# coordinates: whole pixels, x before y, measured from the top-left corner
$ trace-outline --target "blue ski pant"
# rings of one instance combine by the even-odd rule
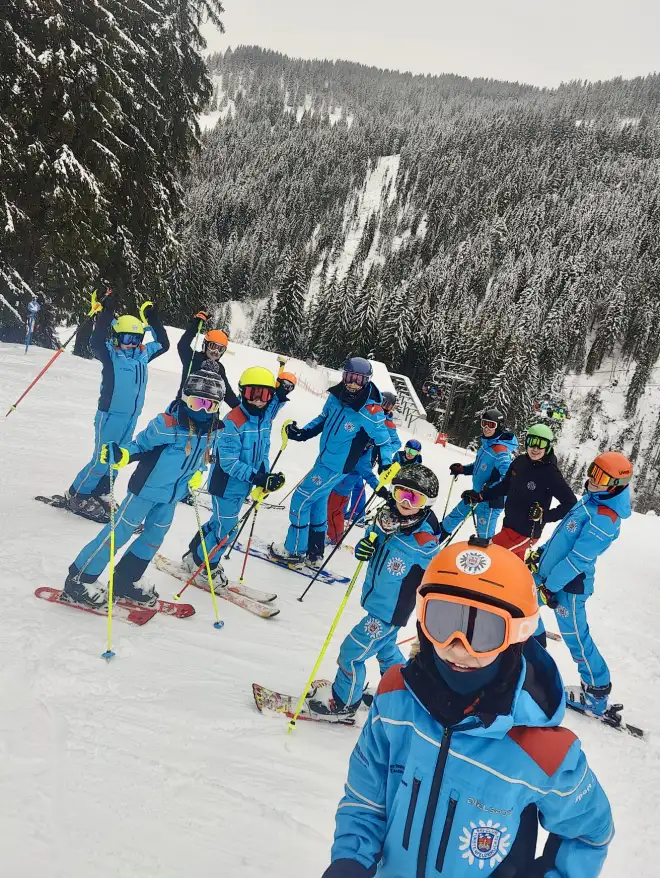
[[[137,416],[114,414],[98,410],[94,420],[94,449],[91,461],[78,473],[71,486],[72,493],[103,495],[109,488],[109,466],[100,462],[101,445],[115,442],[123,447],[132,440],[137,420]]]
[[[117,566],[117,575],[121,570],[128,574],[126,578],[133,582],[138,580],[159,549],[173,521],[176,503],[163,503],[147,500],[129,492],[116,513],[115,524],[115,549],[126,544],[140,523],[144,521],[144,530],[132,544]],[[85,546],[75,559],[74,565],[83,582],[94,582],[110,561],[110,537],[111,527],[109,523],[100,532],[97,537]]]
[[[211,517],[204,525],[202,529],[204,535],[206,547],[208,554],[225,537],[229,535],[238,522],[242,506],[249,493],[249,489],[240,493],[233,494],[226,491],[223,497],[212,496],[213,513]],[[193,538],[190,544],[190,548],[198,565],[204,564],[204,555],[198,532]],[[233,536],[219,549],[210,561],[211,569],[215,568],[231,544]]]
[[[592,639],[586,615],[586,603],[588,596],[561,591],[555,594],[559,604],[554,610],[560,633],[578,667],[581,679],[587,686],[601,687],[608,686],[611,680],[608,666]],[[535,636],[545,631],[544,622],[540,621]]]
[[[475,505],[474,509],[479,537],[491,538],[495,533],[499,519],[503,510],[489,507],[488,503],[484,501]],[[469,504],[461,500],[442,521],[442,526],[449,534],[453,533],[468,516],[472,517],[471,509]]]
[[[375,616],[368,615],[355,626],[341,645],[338,661],[339,668],[333,684],[333,694],[346,705],[351,705],[361,700],[363,694],[366,677],[365,662],[371,657],[376,656],[379,662],[381,677],[392,665],[405,663],[405,658],[396,643],[399,627],[384,622]]]
[[[310,530],[320,534],[320,546],[324,545],[327,526],[327,507],[329,495],[344,477],[343,473],[337,473],[322,465],[317,463],[300,484],[292,496],[289,513],[290,525],[285,542],[285,547],[288,552],[299,555],[307,554]]]

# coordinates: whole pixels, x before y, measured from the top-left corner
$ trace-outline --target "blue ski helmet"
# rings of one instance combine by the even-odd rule
[[[415,439],[411,439],[406,442],[405,448],[415,449],[413,450],[421,451],[422,447],[420,441]]]
[[[344,366],[342,377],[342,381],[348,393],[358,393],[359,391],[348,391],[348,384],[356,384],[361,389],[366,386],[369,382],[373,373],[373,368],[370,361],[360,357],[352,357],[347,360]]]

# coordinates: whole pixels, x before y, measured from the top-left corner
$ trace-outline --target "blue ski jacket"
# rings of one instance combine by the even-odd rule
[[[220,435],[217,444],[216,462],[213,468],[209,484],[209,492],[218,497],[229,496],[247,495],[253,485],[252,477],[261,471],[268,471],[273,411],[277,412],[282,404],[275,397],[268,406],[258,415],[250,413],[242,403],[231,410],[224,420],[225,428]]]
[[[619,536],[622,520],[631,516],[630,488],[626,487],[621,493],[613,497],[605,493],[587,493],[577,502],[555,530],[549,540],[541,549],[541,557],[538,571],[534,577],[537,584],[544,584],[550,591],[557,592],[563,590],[573,593],[588,595],[593,594],[596,561]]]
[[[379,452],[382,466],[389,466],[392,462],[392,453],[389,433],[385,423],[385,416],[380,403],[382,397],[374,384],[370,383],[353,399],[346,399],[342,393],[343,385],[339,384],[329,389],[328,398],[320,415],[308,423],[301,431],[303,441],[321,434],[317,462],[336,473],[349,473],[353,471],[371,439]]]
[[[478,492],[485,487],[495,485],[505,476],[518,445],[518,440],[512,432],[504,432],[496,436],[489,438],[481,436],[481,444],[476,456],[474,463],[463,466],[463,474],[472,475],[473,489]],[[503,508],[506,497],[496,497],[488,501],[491,508]]]
[[[130,461],[140,462],[129,480],[128,491],[153,502],[164,503],[175,503],[188,494],[188,481],[197,470],[206,470],[206,462],[210,461],[217,432],[223,429],[223,422],[216,417],[209,426],[200,425],[190,420],[182,404],[175,402],[166,411],[155,418],[129,443],[125,446],[130,455]]]
[[[523,811],[529,804],[537,806],[543,827],[559,838],[558,851],[543,878],[598,878],[614,831],[609,802],[572,731],[559,726],[565,711],[561,678],[552,658],[533,639],[526,645],[521,669],[508,713],[489,717],[471,713],[455,724],[444,726],[421,702],[413,675],[418,657],[404,666],[394,666],[383,676],[368,718],[350,759],[345,794],[338,807],[332,861],[323,878],[370,878],[377,873],[379,878],[471,878],[492,873],[514,847],[513,860],[525,841],[517,839]]]
[[[99,411],[138,418],[141,412],[144,402],[148,377],[147,370],[148,363],[169,350],[169,339],[160,318],[151,317],[153,325],[148,327],[156,339],[131,350],[123,351],[106,339],[114,314],[109,310],[104,310],[97,316],[95,326],[90,338],[90,347],[102,366],[102,379],[98,407]]]
[[[396,425],[391,415],[385,413],[385,424],[389,434],[391,451],[393,455],[396,452],[400,449],[402,444],[397,431]]]
[[[440,548],[438,540],[429,524],[424,521],[413,532],[386,534],[376,525],[367,529],[365,536],[377,533],[376,551],[369,562],[362,590],[361,605],[369,613],[389,624],[401,627],[406,625],[415,607],[416,593],[428,564]]]

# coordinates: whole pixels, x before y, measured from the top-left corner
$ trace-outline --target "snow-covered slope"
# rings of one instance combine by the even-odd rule
[[[300,724],[294,735],[286,735],[284,722],[263,717],[254,708],[249,685],[254,681],[297,693],[304,684],[343,595],[343,587],[316,585],[302,604],[296,600],[308,580],[251,558],[245,583],[279,592],[280,617],[267,622],[221,601],[224,629],[214,630],[210,598],[205,592],[188,590],[198,614],[184,621],[158,616],[142,629],[115,623],[116,658],[108,664],[99,657],[105,646],[105,620],[35,600],[32,593],[38,585],[60,586],[78,549],[98,531],[94,524],[34,502],[33,495],[64,490],[90,454],[100,366],[68,356],[63,355],[12,415],[0,423],[1,614],[0,619],[0,786],[0,844],[3,874],[10,878],[179,878],[183,874],[201,878],[288,878],[293,872],[320,877],[328,861],[335,810],[358,729]],[[598,569],[597,596],[589,603],[593,631],[612,666],[615,696],[628,703],[628,719],[653,730],[660,728],[660,661],[656,638],[660,607],[653,548],[660,537],[659,520],[634,515]],[[572,715],[566,723],[582,736],[590,759],[613,803],[618,832],[602,876],[655,875],[653,798],[660,783],[660,748],[656,739],[641,743]],[[6,410],[53,352],[32,348],[26,357],[20,346],[0,345],[0,405]],[[153,364],[142,425],[166,406],[177,389],[178,365],[174,351]],[[423,454],[441,478],[440,514],[449,484],[448,464],[471,456],[462,450],[428,445]],[[281,461],[291,487],[314,460],[318,440],[290,446]],[[163,549],[172,557],[180,555],[195,529],[194,511],[181,505]],[[303,423],[320,411],[322,397],[299,387],[283,415]],[[232,382],[248,364],[277,365],[274,355],[239,346],[225,361]],[[339,642],[361,615],[357,592],[353,595],[320,673],[331,677]],[[263,539],[282,538],[287,525],[287,513],[263,509],[256,530]],[[569,657],[561,644],[550,645],[569,681],[577,679]],[[164,598],[174,593],[177,584],[156,570],[152,576]],[[338,552],[332,568],[350,575],[355,564],[347,552]],[[231,575],[238,576],[241,555],[226,564]],[[119,489],[124,492],[128,476],[120,474]],[[378,674],[376,665],[368,670],[373,683]]]

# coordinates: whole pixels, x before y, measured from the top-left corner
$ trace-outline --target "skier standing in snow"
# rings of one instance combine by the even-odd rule
[[[122,446],[130,442],[143,407],[148,379],[148,364],[169,349],[168,337],[155,306],[149,303],[143,307],[142,313],[155,340],[144,343],[145,327],[141,319],[130,315],[123,315],[115,319],[104,290],[104,300],[92,302],[97,315],[94,329],[90,338],[90,346],[102,367],[101,389],[94,425],[94,449],[92,459],[79,473],[66,493],[69,508],[72,512],[99,522],[107,522],[109,518],[109,466],[100,460],[101,447],[112,442]],[[111,328],[111,341],[106,337]]]
[[[401,447],[401,442],[394,419],[394,412],[396,407],[397,399],[396,394],[390,391],[386,391],[382,393],[382,407],[385,414],[385,424],[388,430],[390,437],[390,443],[392,454],[398,451]]]
[[[427,566],[439,549],[439,542],[425,521],[440,489],[435,474],[425,466],[406,465],[393,478],[391,502],[381,508],[373,525],[355,547],[355,557],[360,561],[369,562],[362,590],[362,605],[368,615],[353,628],[342,644],[338,659],[339,669],[334,681],[317,687],[308,702],[309,712],[326,715],[352,716],[362,701],[366,674],[365,662],[373,656],[377,656],[382,676],[390,667],[405,661],[396,641],[399,629],[406,625],[414,609],[416,592]],[[378,536],[373,543],[368,538],[373,532]]]
[[[134,461],[140,461],[128,484],[128,492],[116,515],[114,544],[118,549],[127,542],[140,523],[144,521],[144,530],[124,554],[117,565],[114,578],[114,596],[147,607],[156,606],[158,595],[154,587],[142,578],[148,565],[160,547],[172,523],[177,503],[188,490],[189,481],[209,464],[217,433],[223,426],[218,413],[224,394],[224,383],[214,372],[191,373],[185,385],[182,398],[173,402],[166,412],[153,419],[125,448],[114,442],[102,447],[101,459],[117,470]],[[97,586],[97,579],[109,562],[111,525],[107,524],[97,537],[84,547],[70,567],[61,599],[94,607],[103,607],[107,602],[106,588]]]
[[[530,573],[513,553],[475,538],[440,550],[428,566],[416,599],[420,652],[405,665],[392,667],[381,681],[368,718],[350,760],[345,794],[338,807],[331,863],[323,878],[388,878],[446,876],[466,878],[487,873],[518,878],[597,878],[614,832],[609,800],[588,764],[578,737],[560,725],[565,711],[561,678],[552,658],[532,637],[538,618],[538,605]],[[542,858],[535,860],[538,824],[537,808],[549,837]]]
[[[557,460],[552,447],[554,436],[550,428],[543,424],[535,424],[527,430],[525,440],[526,453],[514,459],[502,480],[491,487],[482,488],[480,492],[466,491],[461,496],[466,502],[474,504],[499,498],[506,498],[504,510],[504,522],[502,530],[494,536],[492,542],[512,551],[525,561],[525,551],[538,541],[544,524],[560,521],[576,503],[577,499],[558,468]],[[551,509],[552,499],[558,499],[559,505]]]
[[[519,442],[514,434],[504,427],[504,415],[497,409],[488,409],[481,416],[482,439],[474,463],[467,465],[457,463],[450,465],[450,472],[454,477],[460,474],[472,475],[472,489],[479,494],[485,487],[494,485],[505,476]],[[463,498],[442,521],[441,541],[446,539],[457,530],[473,509],[476,519],[478,535],[489,539],[494,535],[504,503],[504,498],[498,497],[492,500],[480,502],[473,508]]]
[[[630,483],[633,471],[632,463],[622,454],[611,451],[599,455],[588,467],[585,494],[574,506],[555,530],[546,544],[534,552],[528,559],[542,601],[555,612],[559,630],[579,670],[582,690],[571,699],[576,707],[600,716],[607,710],[611,684],[609,669],[591,636],[586,613],[586,602],[593,592],[596,561],[620,535],[621,520],[631,516]],[[537,636],[545,632],[540,621]],[[574,691],[569,688],[567,698]]]
[[[373,370],[372,363],[356,356],[346,362],[340,383],[330,388],[322,413],[303,428],[298,428],[295,422],[288,427],[288,437],[294,441],[305,441],[321,434],[319,454],[313,468],[298,486],[292,497],[289,514],[290,527],[284,544],[274,544],[270,546],[271,556],[295,566],[301,566],[305,563],[317,569],[322,565],[327,525],[327,504],[329,494],[345,475],[353,471],[371,438],[381,456],[381,470],[391,465],[390,438],[381,404],[381,394],[371,380]]]
[[[185,331],[181,336],[177,345],[177,349],[182,365],[182,376],[177,398],[181,396],[182,389],[188,375],[203,368],[209,368],[203,366],[205,361],[211,361],[213,365],[213,370],[217,372],[225,385],[226,389],[225,402],[231,408],[237,407],[241,402],[229,383],[224,366],[220,361],[227,349],[229,342],[227,334],[221,330],[210,330],[205,333],[201,350],[194,352],[191,346],[197,336],[200,324],[204,325],[210,317],[206,312],[200,311],[193,317]]]
[[[270,473],[269,456],[273,418],[287,399],[290,381],[280,379],[278,388],[274,374],[264,367],[255,366],[244,370],[239,382],[241,401],[225,418],[225,427],[217,442],[217,456],[209,482],[209,492],[212,496],[213,514],[203,528],[204,536],[209,535],[212,548],[233,530],[238,520],[242,504],[256,485],[271,493],[284,485],[284,475],[280,472]],[[197,531],[190,542],[188,552],[182,557],[182,568],[191,575],[205,562],[200,535]],[[228,546],[224,544],[210,561],[215,591],[226,586],[229,582],[220,561]],[[199,573],[200,580],[206,582],[206,572]]]
[[[349,519],[363,517],[366,506],[366,494],[365,481],[374,491],[378,486],[378,479],[373,470],[373,444],[370,440],[365,451],[360,458],[354,470],[343,478],[329,496],[327,515],[328,520],[327,533],[328,543],[334,544],[343,536],[345,525],[345,519],[349,498],[351,498],[352,508],[348,515]]]
[[[403,466],[407,464],[414,463],[421,464],[423,460],[421,452],[422,446],[418,439],[412,439],[407,441],[404,447],[397,451],[393,460]]]

